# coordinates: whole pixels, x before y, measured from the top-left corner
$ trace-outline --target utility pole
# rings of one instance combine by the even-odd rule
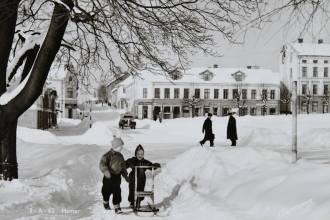
[[[292,119],[292,163],[296,163],[297,159],[297,81],[292,81]]]
[[[92,102],[90,99],[90,129],[92,126],[92,114],[91,116],[92,112]]]

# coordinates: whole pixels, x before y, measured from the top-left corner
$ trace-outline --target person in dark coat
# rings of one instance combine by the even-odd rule
[[[134,201],[135,181],[135,166],[153,166],[157,167],[153,169],[156,169],[161,167],[159,163],[153,163],[145,159],[144,158],[144,148],[140,145],[138,145],[135,151],[135,157],[130,158],[125,161],[126,165],[127,168],[131,168],[132,169],[130,173],[129,174],[129,193],[128,200],[130,203],[130,207],[133,208],[134,206]],[[137,173],[137,191],[144,191],[144,190],[146,183],[146,177],[145,173],[146,169],[142,168],[138,168]],[[140,207],[140,202],[145,199],[143,198],[145,197],[138,197],[136,203],[136,208],[139,209]]]
[[[205,132],[204,139],[198,143],[202,144],[200,145],[203,146],[206,141],[209,140],[210,142],[210,146],[213,147],[214,145],[214,137],[212,129],[212,123],[211,119],[212,115],[211,113],[208,113],[208,117],[207,118],[204,122],[202,130],[203,134],[205,130]]]
[[[227,129],[227,139],[230,139],[232,143],[231,147],[232,146],[236,146],[237,134],[236,121],[235,117],[232,116],[237,112],[235,112],[231,111],[228,115],[229,115],[229,119]]]

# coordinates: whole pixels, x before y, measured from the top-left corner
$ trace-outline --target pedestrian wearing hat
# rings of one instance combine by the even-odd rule
[[[232,146],[236,146],[237,135],[236,120],[234,116],[233,115],[237,112],[232,111],[227,115],[229,115],[229,119],[227,129],[227,139],[230,139],[232,143],[231,147]]]
[[[154,170],[161,167],[159,163],[153,163],[145,159],[144,158],[144,148],[140,145],[138,145],[135,151],[135,157],[129,158],[131,159],[126,160],[126,167],[132,169],[130,173],[129,174],[129,193],[128,200],[130,203],[130,208],[134,208],[134,201],[135,181],[135,166],[155,166]],[[145,186],[146,182],[145,168],[138,168],[137,171],[137,191],[144,191]],[[141,201],[144,200],[144,197],[138,197],[137,201],[136,202],[136,208],[139,209]],[[148,169],[151,170],[151,168]]]
[[[202,147],[206,141],[209,140],[210,142],[210,146],[213,147],[214,145],[214,135],[212,129],[212,123],[211,119],[212,115],[211,113],[208,113],[208,117],[207,118],[204,122],[202,130],[203,134],[205,130],[204,140],[203,138],[203,140],[199,142]]]
[[[120,207],[120,204],[122,200],[121,193],[121,174],[128,183],[129,179],[127,175],[128,175],[124,158],[122,154],[120,153],[123,147],[124,143],[121,138],[114,136],[112,142],[111,140],[112,148],[108,152],[103,155],[100,161],[99,167],[103,174],[104,173],[102,190],[101,190],[103,198],[103,205],[106,210],[110,210],[109,201],[111,194],[114,196],[112,200],[116,214],[121,214],[123,213]]]

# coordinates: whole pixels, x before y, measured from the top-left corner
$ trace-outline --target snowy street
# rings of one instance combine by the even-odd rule
[[[19,179],[10,182],[0,181],[0,219],[145,219],[135,215],[128,207],[128,185],[123,178],[121,183],[123,215],[115,215],[110,199],[111,212],[104,210],[102,203],[101,186],[102,174],[98,167],[101,156],[110,149],[113,134],[120,135],[125,143],[122,153],[125,159],[133,157],[136,146],[140,144],[145,148],[145,159],[162,164],[162,168],[156,171],[155,184],[155,202],[160,211],[156,219],[297,219],[330,219],[329,187],[330,177],[325,174],[330,173],[330,131],[329,126],[330,114],[298,114],[298,162],[291,165],[291,115],[269,116],[236,116],[238,135],[237,147],[230,147],[230,140],[225,139],[228,117],[212,117],[215,140],[215,147],[210,149],[208,141],[203,147],[196,145],[203,138],[202,127],[205,117],[165,120],[161,123],[147,119],[137,121],[136,129],[118,127],[119,116],[123,111],[113,110],[107,106],[95,105],[92,112],[92,129],[88,117],[81,121],[72,119],[60,120],[59,131],[44,131],[18,127],[17,135]],[[147,217],[151,213],[142,213],[138,214]],[[142,206],[147,206],[146,201],[142,201]],[[150,171],[146,176],[150,180]]]

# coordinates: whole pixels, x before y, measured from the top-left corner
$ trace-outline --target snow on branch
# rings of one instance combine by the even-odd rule
[[[47,30],[43,31],[42,31],[40,35],[36,36],[35,35],[31,35],[27,37],[23,47],[21,49],[10,64],[9,65],[7,69],[7,75],[6,77],[7,81],[13,70],[17,69],[16,66],[21,57],[29,50],[34,48],[35,45],[41,45],[43,42],[45,38],[47,31]],[[33,68],[32,67],[27,77],[21,82],[22,72],[22,70],[20,73],[16,78],[14,82],[8,87],[6,92],[0,97],[0,105],[5,105],[11,100],[19,94],[20,92],[24,87],[30,75]]]

